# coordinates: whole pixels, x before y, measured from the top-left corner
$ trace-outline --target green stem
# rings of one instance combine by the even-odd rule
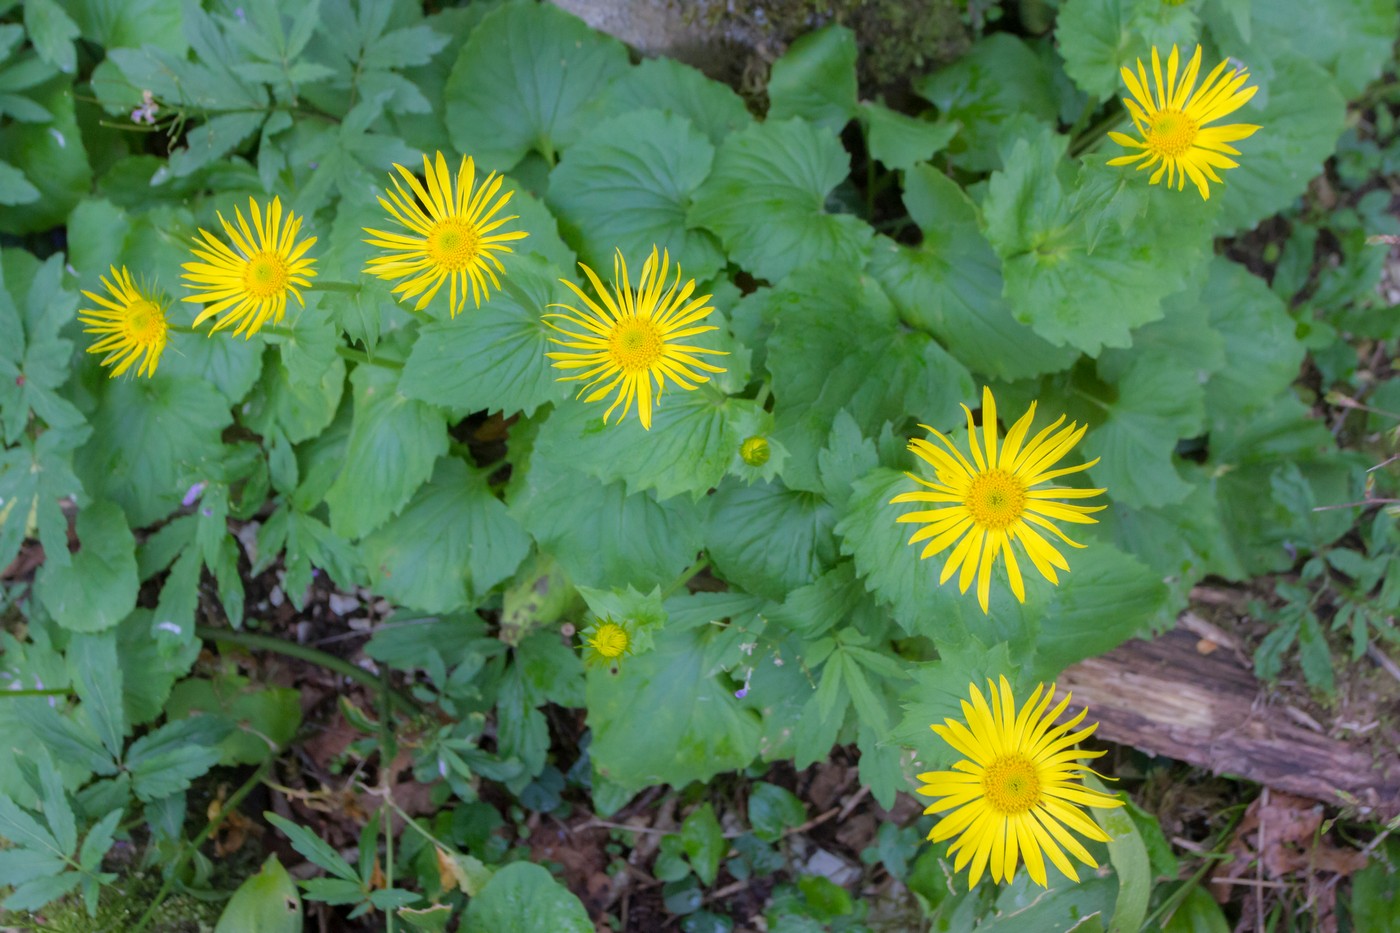
[[[1069,156],[1078,157],[1095,149],[1106,137],[1107,132],[1114,129],[1123,123],[1127,117],[1127,111],[1120,108],[1110,113],[1079,135],[1075,137],[1069,148]]]
[[[373,674],[344,660],[317,649],[276,638],[246,632],[211,628],[206,626],[197,626],[196,631],[198,636],[205,639],[252,649],[265,650],[300,659],[340,674],[374,691],[385,690],[388,701],[404,712],[415,713],[419,711],[416,702],[400,692],[387,687]]]
[[[763,409],[767,402],[770,395],[771,388],[768,382],[764,381],[761,385],[755,401],[758,408]]]
[[[189,334],[200,334],[202,332],[191,326],[168,323],[167,328],[170,332]]]
[[[401,370],[405,367],[403,362],[382,357],[372,357],[361,351],[339,344],[335,347],[337,354],[343,358],[358,363],[378,366],[383,368],[395,370]]]
[[[672,595],[683,588],[690,580],[709,566],[709,561],[708,557],[703,556],[680,575],[661,595],[663,602]]]
[[[235,811],[241,802],[264,777],[271,765],[271,758],[262,764],[225,802],[219,812],[194,839],[182,846],[161,887],[156,893],[145,911],[128,933],[142,933],[150,923],[155,913],[169,893],[186,861],[218,828],[229,813]]]
[[[0,697],[30,697],[53,696],[71,696],[75,695],[75,691],[70,688],[66,689],[31,689],[9,690],[0,690]]]

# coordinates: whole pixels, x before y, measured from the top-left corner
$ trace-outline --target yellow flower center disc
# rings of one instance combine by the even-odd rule
[[[629,642],[628,634],[623,627],[615,623],[606,623],[598,627],[591,641],[591,645],[598,654],[609,659],[619,658],[627,649]]]
[[[243,282],[247,293],[257,300],[267,299],[284,291],[289,284],[289,269],[283,258],[275,252],[265,251],[255,254],[249,261],[244,271]]]
[[[132,302],[125,308],[125,316],[122,322],[124,336],[129,342],[143,346],[157,342],[165,335],[166,323],[160,308],[152,302],[143,298]]]
[[[427,239],[427,257],[438,267],[449,272],[456,272],[466,269],[477,260],[480,250],[480,237],[474,225],[455,217],[438,221],[429,233]]]
[[[652,322],[645,318],[630,318],[619,322],[613,329],[609,341],[609,353],[614,363],[627,374],[650,370],[653,364],[662,358],[664,351],[664,342],[661,334]]]
[[[1153,152],[1169,158],[1181,156],[1191,148],[1195,141],[1198,131],[1197,123],[1180,110],[1164,110],[1157,114],[1146,135],[1146,140],[1149,149]]]
[[[1015,475],[1000,469],[976,473],[963,503],[979,526],[992,529],[1002,529],[1019,520],[1025,510],[1026,498],[1026,487]]]
[[[1041,782],[1034,762],[1023,754],[1016,753],[998,759],[988,766],[983,776],[982,785],[986,802],[993,810],[1004,815],[1013,815],[1027,812],[1039,803],[1041,798]]]

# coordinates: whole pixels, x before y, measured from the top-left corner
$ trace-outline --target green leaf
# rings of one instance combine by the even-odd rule
[[[69,213],[91,189],[92,175],[82,133],[75,116],[75,99],[71,76],[60,76],[26,91],[26,96],[53,115],[53,120],[44,123],[10,122],[0,128],[0,149],[40,192],[41,197],[34,202],[15,205],[0,205],[0,230],[11,233],[35,233],[62,226]]]
[[[93,726],[109,753],[115,758],[120,757],[127,731],[123,701],[123,671],[118,662],[116,633],[109,631],[99,634],[77,634],[70,641],[66,656],[74,686],[82,703],[82,712]]]
[[[1321,170],[1324,160],[1333,153],[1345,122],[1345,99],[1322,68],[1300,57],[1270,53],[1250,75],[1250,83],[1260,87],[1252,101],[1226,118],[1233,123],[1255,124],[1264,128],[1239,144],[1239,167],[1225,171],[1223,191],[1213,196],[1223,203],[1218,235],[1246,229],[1293,204]]]
[[[1239,265],[1218,257],[1212,263],[1205,294],[1215,296],[1230,296],[1228,301],[1209,300],[1210,326],[1223,337],[1224,363],[1211,376],[1205,387],[1205,405],[1212,418],[1239,417],[1265,407],[1288,387],[1296,377],[1306,352],[1295,335],[1296,326],[1282,301],[1258,278]]]
[[[958,648],[940,648],[940,660],[914,665],[911,670],[911,680],[904,683],[905,715],[892,734],[892,739],[913,749],[917,755],[912,767],[920,771],[949,769],[963,755],[931,731],[930,725],[944,725],[947,719],[966,723],[961,703],[969,701],[971,686],[975,686],[987,696],[989,679],[994,685],[1000,676],[1006,676],[1019,697],[1029,695],[1023,678],[1017,679],[1018,666],[1013,660],[1005,642],[986,644],[973,642]]]
[[[1298,0],[1281,0],[1262,9],[1243,3],[1237,5],[1233,16],[1227,16],[1224,3],[1219,11],[1208,7],[1203,11],[1218,44],[1256,68],[1256,62],[1273,60],[1285,51],[1306,58],[1326,69],[1345,98],[1354,99],[1360,96],[1368,84],[1377,79],[1392,56],[1392,38],[1397,32],[1397,9],[1387,0],[1335,0],[1324,5]]]
[[[597,774],[632,791],[654,784],[669,783],[682,786],[694,780],[706,781],[716,774],[746,766],[757,754],[760,729],[757,719],[738,702],[707,661],[707,648],[728,635],[723,626],[677,619],[677,601],[667,604],[672,614],[664,638],[658,639],[656,650],[627,660],[616,676],[595,676],[588,679],[588,715],[595,734],[590,750]]]
[[[669,585],[693,560],[702,543],[703,508],[689,497],[674,497],[660,504],[651,493],[628,494],[624,482],[605,483],[565,465],[537,456],[530,461],[522,483],[511,493],[510,510],[538,543],[541,550],[554,556],[575,584],[602,587]],[[607,547],[597,546],[600,541],[608,541]]]
[[[98,501],[79,512],[76,527],[81,548],[67,564],[45,562],[35,580],[40,600],[59,625],[76,632],[98,632],[116,625],[135,605],[139,584],[134,553],[134,540],[119,509],[110,502]]]
[[[1400,894],[1395,883],[1397,849],[1393,839],[1364,869],[1352,875],[1351,909],[1356,933],[1384,933],[1400,924]],[[1204,894],[1207,902],[1215,909],[1212,919],[1219,918],[1209,929],[1203,925],[1193,929],[1208,929],[1209,933],[1215,933],[1228,927],[1214,901],[1207,892],[1197,888],[1194,893]],[[1173,919],[1172,933],[1187,933],[1188,927]],[[1176,916],[1186,912],[1187,904]]]
[[[301,901],[294,883],[275,855],[269,855],[259,872],[242,883],[229,900],[219,918],[214,933],[299,933],[303,927]]]
[[[1008,119],[1023,114],[1046,123],[1055,121],[1059,112],[1048,64],[1023,41],[1007,32],[996,32],[981,39],[952,64],[914,83],[915,91],[938,107],[942,120],[962,127],[946,151],[958,166],[972,172],[984,172],[1000,167],[1001,129]]]
[[[1158,185],[1142,194],[1141,216],[1106,222],[1104,208],[1093,203],[1077,203],[1060,177],[1066,167],[1063,158],[1068,139],[1043,128],[1032,137],[1019,139],[1011,149],[1005,170],[992,175],[983,207],[987,236],[1002,259],[1007,298],[1016,318],[1055,345],[1068,343],[1093,356],[1104,346],[1128,347],[1131,329],[1162,316],[1161,299],[1188,286],[1203,269],[1209,248],[1214,207]],[[1083,169],[1080,191],[1095,191],[1096,182],[1108,188],[1133,184],[1125,174],[1112,175],[1113,167],[1091,163]],[[1096,296],[1092,303],[1082,300],[1087,293]]]
[[[309,383],[293,376],[279,355],[275,360],[263,366],[260,380],[245,404],[243,421],[254,430],[266,436],[281,432],[290,443],[300,443],[316,436],[330,425],[337,411],[345,385],[346,362],[337,355],[320,373],[319,379]]]
[[[60,849],[67,854],[73,853],[77,846],[78,840],[75,817],[66,797],[63,779],[55,769],[53,760],[47,748],[40,746],[36,751],[40,782],[42,813]]]
[[[1163,933],[1229,933],[1231,926],[1225,917],[1221,907],[1207,889],[1193,884],[1179,907],[1162,925]],[[1357,924],[1357,933],[1381,933],[1393,927],[1392,922],[1372,927]],[[1400,913],[1395,913],[1394,923],[1400,923]],[[1353,891],[1355,891],[1356,880],[1360,874],[1353,876]],[[1382,867],[1375,864],[1362,872]]]
[[[439,321],[423,326],[406,363],[400,383],[400,391],[409,398],[465,411],[494,410],[508,416],[519,411],[528,417],[543,404],[567,398],[569,389],[554,379],[558,374],[544,354],[553,347],[547,340],[551,332],[540,319],[547,306],[565,297],[553,267],[519,262],[503,282],[504,288],[468,320]]]
[[[866,139],[871,155],[889,168],[908,172],[914,170],[919,163],[926,162],[945,148],[957,133],[958,125],[949,123],[937,123],[907,115],[876,102],[862,101],[859,114],[866,129]]]
[[[1098,375],[1113,385],[1101,399],[1093,387],[1079,390],[1082,395],[1093,398],[1104,415],[1103,423],[1095,424],[1083,441],[1083,455],[1086,459],[1101,458],[1090,474],[1095,485],[1105,487],[1113,499],[1132,506],[1159,507],[1184,500],[1193,489],[1175,470],[1173,453],[1180,439],[1200,435],[1205,426],[1204,382],[1224,365],[1223,340],[1210,328],[1207,319],[1210,303],[1193,289],[1164,301],[1165,318],[1138,330],[1131,350],[1106,350],[1099,360]]]
[[[35,441],[24,435],[16,447],[0,450],[0,563],[8,566],[18,551],[23,541],[34,530],[30,526],[31,519],[46,550],[46,564],[67,565],[71,560],[68,551],[67,520],[58,501],[64,498],[83,499],[83,487],[70,466],[73,452],[89,435],[89,429],[85,426],[79,429],[46,430]]]
[[[857,112],[856,47],[855,34],[845,26],[831,25],[806,34],[795,40],[781,58],[773,63],[767,89],[770,103],[768,120],[793,118],[803,119],[837,134]]]
[[[716,145],[731,133],[751,124],[753,120],[742,99],[727,85],[709,78],[694,68],[669,58],[645,59],[616,78],[602,93],[598,105],[603,114],[615,116],[645,109],[654,109],[686,118]]]
[[[1191,5],[1171,5],[1159,2],[1143,3],[1136,0],[1066,0],[1057,18],[1056,43],[1065,64],[1065,72],[1077,86],[1096,101],[1116,94],[1127,95],[1119,70],[1125,66],[1135,73],[1138,59],[1150,67],[1151,49],[1156,46],[1164,63],[1173,44],[1177,44],[1188,61],[1197,37],[1196,13]]]
[[[999,886],[991,920],[979,926],[979,933],[1014,933],[1025,930],[1034,930],[1038,933],[1102,933],[1104,927],[1103,918],[1110,915],[1114,905],[1117,886],[1113,878],[1105,877],[1083,878],[1078,882],[1062,881],[1046,892],[1033,884],[1026,875],[1019,875],[1012,884]],[[1051,865],[1046,872],[1058,872]]]
[[[1210,427],[1210,457],[1200,472],[1213,493],[1220,520],[1240,569],[1249,575],[1279,571],[1295,564],[1298,547],[1320,547],[1337,539],[1352,525],[1347,509],[1314,510],[1317,505],[1342,503],[1356,500],[1361,464],[1338,453],[1334,438],[1324,425],[1309,416],[1306,408],[1290,395],[1276,396],[1269,407],[1244,417],[1216,420]]]
[[[448,440],[444,418],[437,408],[407,397],[398,388],[398,373],[380,367],[364,365],[357,367],[350,377],[354,390],[354,417],[342,468],[324,497],[330,510],[331,530],[348,539],[360,539],[403,509],[417,488],[430,477],[435,461],[447,450]]]
[[[1000,260],[980,231],[977,209],[957,183],[929,165],[914,166],[905,176],[904,204],[924,235],[919,247],[908,247],[879,236],[872,254],[871,270],[891,296],[904,322],[928,331],[960,361],[978,373],[1013,380],[1065,369],[1079,356],[1073,347],[1056,347],[1015,318],[1004,296]]]
[[[681,828],[681,839],[683,848],[700,881],[706,886],[713,885],[716,879],[720,862],[728,851],[729,845],[710,804],[706,802],[690,813],[683,822]]]
[[[308,829],[274,813],[264,812],[264,817],[287,836],[294,849],[310,861],[337,877],[354,883],[358,886],[360,877],[353,867],[330,845],[318,837]]]
[[[1071,571],[1062,575],[1059,586],[1044,585],[1049,594],[1037,623],[1035,670],[1037,679],[1052,680],[1064,669],[1081,660],[1104,653],[1135,636],[1145,634],[1165,604],[1168,591],[1159,576],[1133,557],[1107,544],[1092,542],[1083,549],[1073,549],[1066,555]]]
[[[70,9],[85,37],[108,49],[121,48],[139,48],[144,45],[153,45],[182,56],[190,46],[182,28],[182,0],[123,0],[123,2],[90,2],[71,5]]]
[[[212,679],[187,679],[175,686],[166,705],[166,712],[169,717],[183,721],[206,720],[220,724],[225,731],[219,734],[214,752],[217,761],[223,765],[258,764],[276,754],[291,742],[301,722],[300,693],[295,689],[280,687],[254,687],[242,676],[228,675]]]
[[[826,442],[837,413],[844,408],[867,434],[876,434],[885,422],[901,423],[910,415],[947,406],[949,399],[973,397],[974,386],[969,372],[926,334],[901,327],[890,301],[872,279],[834,272],[813,270],[780,289],[777,297],[788,305],[778,310],[768,345],[767,367],[772,376],[777,435],[794,460],[785,476],[791,485],[817,489],[807,474],[815,464],[817,451]]]
[[[644,109],[601,122],[569,150],[568,157],[550,173],[548,202],[569,239],[578,243],[580,259],[597,271],[610,270],[616,249],[638,267],[654,246],[667,251],[689,277],[703,282],[724,265],[724,256],[713,236],[705,230],[687,229],[686,216],[693,195],[709,173],[715,151],[707,138],[682,117]]]
[[[814,493],[790,490],[768,482],[746,485],[728,478],[710,500],[709,523],[706,532],[707,547],[716,570],[725,579],[748,592],[782,601],[790,591],[813,583],[837,558],[832,530],[836,519],[831,506]]]
[[[527,862],[514,862],[497,871],[481,892],[469,902],[462,924],[462,933],[535,933],[546,930],[556,933],[593,933],[594,927],[585,909],[576,896],[552,878],[546,868]]]
[[[132,788],[138,799],[148,803],[187,789],[194,780],[204,774],[221,760],[217,745],[229,730],[229,726],[213,717],[203,716],[169,722],[158,729],[135,740],[127,750],[125,765],[132,777]]]
[[[1109,927],[1109,931],[1140,931],[1147,913],[1154,879],[1145,842],[1126,808],[1113,809],[1093,809],[1093,816],[1110,839],[1107,844],[1109,857],[1119,881],[1119,889]],[[1085,785],[1102,793],[1110,793],[1098,779],[1088,778]]]
[[[185,674],[198,656],[200,645],[191,623],[175,634],[158,614],[138,609],[122,621],[116,628],[117,664],[121,673],[122,701],[127,726],[141,725],[155,719],[164,709],[174,682]]]
[[[78,860],[80,865],[87,871],[95,871],[101,864],[114,842],[114,835],[124,811],[118,808],[108,813],[90,829],[81,847]]]
[[[21,170],[7,162],[0,160],[0,204],[9,205],[16,205],[32,203],[40,198],[40,191],[25,176]]]
[[[624,481],[630,494],[654,489],[657,499],[664,500],[686,493],[698,500],[721,482],[743,440],[744,415],[757,408],[751,400],[729,398],[703,387],[696,391],[672,390],[654,407],[651,431],[645,430],[634,416],[604,424],[599,404],[588,405],[578,401],[564,404],[542,424],[536,444],[535,457],[584,471],[603,482]],[[623,451],[645,452],[645,456],[618,454]]]
[[[827,214],[824,207],[829,194],[849,173],[849,157],[836,138],[803,121],[794,119],[755,124],[727,137],[718,149],[712,173],[695,194],[688,221],[716,232],[732,259],[756,275],[775,283],[800,266],[823,264],[842,269],[861,266],[868,252],[873,233],[865,222],[849,214]]]
[[[1315,614],[1310,611],[1302,616],[1298,633],[1299,659],[1305,679],[1310,687],[1330,695],[1335,692],[1335,679],[1333,669],[1333,658],[1325,635]]]
[[[803,824],[807,818],[806,807],[796,795],[785,789],[760,780],[752,786],[749,796],[747,812],[750,825],[755,835],[768,842],[776,842],[783,837],[784,833]]]
[[[265,111],[216,114],[191,130],[185,138],[186,144],[169,155],[169,173],[177,179],[194,173],[217,161],[225,158],[260,129],[266,117]]]
[[[827,878],[819,875],[802,875],[797,878],[797,885],[807,905],[819,919],[828,921],[851,914],[854,910],[854,903],[850,893],[844,888]]]
[[[529,151],[537,151],[552,163],[557,152],[577,141],[588,127],[586,105],[614,78],[628,69],[627,51],[623,45],[590,29],[578,19],[551,4],[517,3],[507,4],[485,17],[469,36],[445,85],[446,122],[454,146],[492,167],[508,171]]]
[[[450,456],[439,461],[431,480],[421,487],[401,513],[364,539],[361,548],[375,590],[402,605],[435,614],[470,609],[493,588],[512,574],[531,548],[529,538],[489,488],[485,475]]]
[[[63,255],[55,255],[40,266],[28,252],[11,249],[3,254],[4,281],[0,293],[0,320],[16,338],[0,349],[0,417],[6,443],[14,443],[31,421],[31,413],[53,428],[75,428],[83,423],[82,416],[59,391],[70,375],[71,343],[59,336],[60,330],[73,316],[77,297],[63,287]]]
[[[408,907],[399,908],[396,915],[414,930],[424,930],[430,933],[447,933],[447,926],[453,915],[453,909],[448,904],[434,904],[430,907],[417,909]]]
[[[907,539],[916,531],[916,526],[896,524],[900,512],[916,510],[908,506],[893,506],[888,503],[896,494],[917,488],[906,475],[881,467],[854,484],[851,497],[835,530],[841,540],[841,552],[854,557],[855,566],[871,591],[891,606],[893,617],[906,632],[920,631],[932,635],[936,622],[941,627],[961,618],[966,602],[957,592],[954,579],[939,587],[938,576],[943,562],[939,559],[919,560],[920,547],[907,545]]]
[[[178,505],[191,482],[208,474],[209,463],[221,453],[220,434],[231,421],[229,406],[216,387],[202,379],[176,377],[159,371],[153,378],[104,380],[97,408],[91,417],[93,439],[76,453],[74,461],[75,470],[93,499],[109,499],[122,506],[132,527],[144,527],[163,518]]]

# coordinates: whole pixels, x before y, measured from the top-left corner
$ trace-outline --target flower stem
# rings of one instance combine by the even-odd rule
[[[1069,155],[1074,158],[1092,151],[1098,147],[1107,136],[1108,131],[1113,130],[1124,122],[1127,116],[1127,110],[1118,108],[1107,115],[1074,138],[1069,148]]]
[[[339,344],[335,347],[337,354],[347,360],[363,364],[373,365],[392,370],[401,370],[405,367],[403,362],[382,357],[372,357],[361,351]]]
[[[0,689],[0,697],[29,697],[52,696],[73,696],[75,691],[68,687],[67,689],[28,689],[6,690]]]
[[[660,596],[663,601],[678,591],[683,589],[690,580],[708,567],[710,563],[708,557],[702,556],[676,579]]]
[[[373,674],[342,659],[316,649],[277,638],[239,631],[210,628],[206,626],[198,626],[195,631],[199,637],[218,642],[238,645],[245,648],[271,651],[311,663],[347,677],[372,690],[385,690],[389,702],[406,712],[413,713],[418,711],[417,703],[398,691],[390,689]]]
[[[129,933],[142,933],[150,923],[154,915],[167,896],[179,873],[190,856],[215,833],[229,813],[235,811],[244,798],[260,783],[271,766],[272,760],[268,759],[226,800],[218,812],[194,839],[182,846],[161,887],[152,899],[146,910],[131,929]]]

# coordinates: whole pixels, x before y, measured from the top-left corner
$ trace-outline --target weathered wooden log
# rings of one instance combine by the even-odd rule
[[[1331,804],[1353,807],[1360,817],[1385,820],[1400,814],[1400,751],[1393,747],[1373,748],[1329,734],[1306,714],[1280,701],[1233,650],[1220,649],[1185,628],[1178,628],[1151,640],[1135,640],[1067,669],[1057,682],[1058,692],[1073,691],[1073,707],[1088,706],[1091,718],[1100,721],[1097,737],[1193,764],[1218,774],[1241,777],[1263,785]]]

